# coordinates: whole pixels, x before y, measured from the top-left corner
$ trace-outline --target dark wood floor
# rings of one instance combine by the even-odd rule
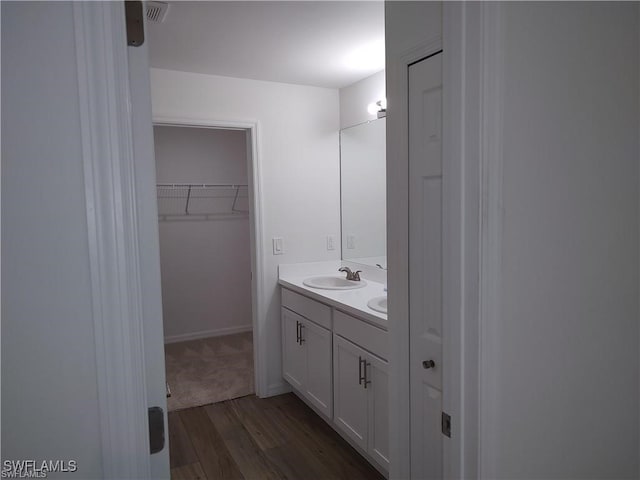
[[[251,480],[274,479],[307,480],[342,479],[348,480],[363,479],[380,480],[384,478],[370,465],[326,423],[292,393],[261,400],[254,395],[210,405],[169,413],[170,457],[172,479],[242,479]]]

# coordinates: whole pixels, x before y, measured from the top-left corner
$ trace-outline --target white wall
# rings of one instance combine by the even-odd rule
[[[180,211],[180,215],[160,217],[159,228],[163,310],[165,341],[176,341],[221,334],[251,330],[251,271],[248,215],[232,215],[231,209],[236,191],[232,188],[205,192],[214,198],[201,199],[197,188],[190,203],[191,216],[182,215],[186,199],[158,199],[159,213]],[[192,183],[247,184],[247,164],[246,133],[241,130],[231,130],[169,126],[154,126],[154,136],[157,183]],[[248,210],[247,189],[241,188],[236,209]],[[203,217],[197,212],[225,212],[225,214]]]
[[[247,184],[247,164],[246,133],[242,130],[203,128],[192,128],[176,126],[155,125],[153,129],[156,165],[156,175],[158,183],[214,183]]]
[[[152,68],[151,73],[153,111],[155,116],[191,118],[196,124],[198,119],[258,122],[258,153],[262,177],[264,224],[264,236],[259,240],[265,259],[265,282],[267,317],[260,320],[267,333],[266,350],[270,390],[274,391],[284,387],[281,376],[280,305],[277,283],[277,264],[340,259],[340,251],[326,251],[326,234],[339,235],[339,99],[338,90],[180,72]],[[272,256],[271,237],[284,237],[285,254],[278,256]]]
[[[499,333],[489,354],[493,365],[483,365],[483,376],[496,382],[495,407],[500,416],[499,425],[489,425],[483,434],[486,459],[493,466],[495,478],[639,478],[639,426],[638,310],[639,186],[639,19],[637,3],[513,3],[505,5],[503,148],[503,213],[501,303],[495,329]]]
[[[340,100],[340,128],[342,129],[368,121],[372,120],[377,118],[376,114],[370,114],[367,110],[367,106],[380,100],[386,98],[385,71],[383,70],[360,81],[339,90]]]
[[[406,54],[423,44],[441,36],[442,32],[442,2],[434,1],[393,1],[385,4],[385,48],[387,83],[389,83],[389,68],[393,66],[393,61]]]
[[[90,284],[89,258],[80,132],[73,17],[70,3],[6,3],[1,4],[2,28],[2,363],[2,459],[77,460],[77,478],[99,478],[102,473],[95,353]]]

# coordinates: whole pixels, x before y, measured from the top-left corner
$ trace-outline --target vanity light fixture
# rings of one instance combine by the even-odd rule
[[[377,118],[382,118],[386,117],[386,111],[387,103],[386,98],[382,98],[384,99],[378,101],[374,103],[370,103],[367,107],[368,113],[372,115],[377,115]]]

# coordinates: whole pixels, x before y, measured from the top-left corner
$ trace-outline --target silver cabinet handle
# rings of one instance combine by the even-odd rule
[[[297,335],[296,339],[296,343],[300,344],[300,322],[298,321],[296,321],[296,335]]]
[[[366,371],[364,377],[363,374],[363,363],[366,363],[366,360],[359,356],[359,385],[362,385],[362,381],[366,381]]]
[[[300,345],[302,345],[305,341],[305,339],[303,335],[304,330],[305,326],[304,324],[300,323]]]
[[[371,380],[368,380],[367,375],[367,367],[372,365],[371,364],[371,363],[365,360],[364,363],[364,388],[366,389],[368,384],[371,384]]]

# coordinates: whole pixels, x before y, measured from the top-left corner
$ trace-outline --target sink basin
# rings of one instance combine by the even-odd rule
[[[387,296],[379,296],[373,298],[368,301],[367,306],[373,310],[382,313],[387,314]]]
[[[346,280],[346,277],[331,275],[325,276],[317,276],[308,278],[303,281],[304,285],[313,288],[331,290],[347,290],[363,288],[367,285],[367,282],[363,280],[357,281]]]

